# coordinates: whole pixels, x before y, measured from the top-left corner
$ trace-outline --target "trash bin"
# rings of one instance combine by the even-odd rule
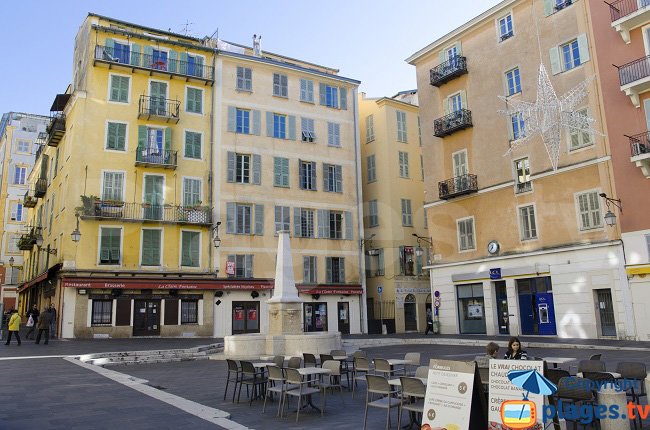
[[[627,400],[625,391],[618,391],[613,388],[607,388],[603,387],[598,392],[597,396],[599,405],[605,405],[610,409],[613,405],[617,406],[619,411],[625,411],[627,406]],[[600,419],[600,426],[601,430],[630,430],[630,421],[626,419],[620,419],[620,417],[615,419],[611,418]]]
[[[433,325],[432,329],[434,334],[440,334],[440,323],[439,321],[435,321],[431,324]]]

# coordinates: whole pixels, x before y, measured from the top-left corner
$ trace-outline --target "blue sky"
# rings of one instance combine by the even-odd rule
[[[2,44],[0,112],[14,111],[47,114],[55,94],[65,90],[72,77],[72,58],[75,34],[88,12],[92,12],[156,28],[181,32],[185,23],[190,22],[190,34],[196,37],[210,35],[218,29],[220,39],[250,45],[254,33],[262,35],[262,48],[272,52],[339,69],[341,75],[362,81],[361,90],[372,96],[391,96],[401,90],[416,88],[415,69],[403,61],[406,57],[496,4],[499,0],[404,0],[400,2],[387,0],[330,0],[326,2],[277,0],[239,2],[214,0],[197,1],[79,0],[24,0],[4,5],[0,38]]]

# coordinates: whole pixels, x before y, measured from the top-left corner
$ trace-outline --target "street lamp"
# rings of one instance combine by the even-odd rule
[[[617,207],[622,214],[622,204],[620,199],[616,199],[610,198],[604,193],[600,193],[599,196],[605,199],[607,210],[607,212],[604,217],[605,222],[608,226],[613,227],[616,223],[616,216],[610,209],[610,203]]]
[[[417,257],[421,257],[424,253],[422,247],[420,246],[420,242],[422,241],[428,243],[431,248],[433,245],[432,240],[425,237],[420,236],[415,233],[412,233],[412,236],[416,237],[418,245],[415,252]]]
[[[42,246],[43,242],[43,238],[41,233],[37,233],[35,241],[36,245],[40,248]]]
[[[73,242],[77,243],[80,241],[81,235],[79,228],[79,215],[77,212],[76,217],[76,227],[71,234],[71,238]]]
[[[221,244],[221,240],[218,233],[220,224],[222,223],[219,220],[216,224],[216,225],[213,230],[214,230],[214,234],[213,241],[214,246],[217,250],[219,248]]]

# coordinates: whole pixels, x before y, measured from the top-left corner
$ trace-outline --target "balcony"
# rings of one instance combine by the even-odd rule
[[[434,121],[434,135],[441,138],[472,126],[472,122],[471,111],[464,109],[460,110],[447,115]]]
[[[30,227],[28,232],[21,235],[17,242],[17,247],[18,245],[19,250],[26,251],[31,251],[33,247],[37,242],[37,239],[40,235],[41,227]]]
[[[33,189],[29,189],[25,194],[23,200],[23,206],[28,208],[32,208],[36,206],[37,204],[38,198],[36,197]]]
[[[650,132],[645,132],[640,134],[629,137],[631,148],[631,161],[634,162],[637,167],[641,168],[642,172],[646,178],[650,179]]]
[[[644,92],[650,90],[650,56],[646,56],[621,66],[616,66],[619,73],[619,80],[621,89],[631,100],[635,107],[640,107],[640,103],[639,94]]]
[[[554,9],[556,12],[561,10],[573,4],[573,0],[565,0],[561,2],[556,2],[556,4],[554,7]]]
[[[177,165],[177,151],[159,149],[155,144],[151,147],[138,147],[136,150],[136,159],[135,164],[136,166],[151,167],[159,167],[172,169],[176,169]]]
[[[36,182],[34,186],[34,196],[37,198],[41,198],[45,196],[47,189],[47,179],[45,178],[41,178],[36,180]]]
[[[634,29],[642,26],[650,21],[650,0],[619,0],[609,3],[611,20],[611,25],[621,36],[626,44],[630,44],[630,31]]]
[[[138,119],[154,120],[158,121],[178,123],[179,121],[180,101],[176,100],[171,100],[159,97],[154,97],[141,95],[139,100]]]
[[[47,146],[57,147],[65,133],[66,129],[66,118],[64,112],[58,112],[52,115],[51,120],[46,129],[48,135],[47,140]]]
[[[197,205],[193,206],[156,205],[145,203],[127,203],[119,201],[101,200],[88,196],[82,196],[82,207],[80,207],[80,216],[85,219],[118,219],[122,221],[144,222],[151,221],[165,223],[171,223],[209,226],[213,223],[211,217],[212,212],[210,207]]]
[[[446,200],[464,195],[474,193],[478,191],[477,180],[477,176],[472,174],[465,174],[440,182],[439,183],[439,199]]]
[[[515,192],[516,194],[520,194],[532,191],[532,182],[528,181],[527,182],[517,183],[516,182],[515,188]]]
[[[430,70],[430,82],[432,86],[439,87],[447,82],[451,81],[457,77],[467,73],[466,57],[462,56],[457,56],[449,60],[438,65]]]
[[[159,58],[152,55],[121,49],[119,51],[111,47],[100,45],[96,45],[94,55],[94,64],[107,65],[109,69],[113,67],[127,69],[133,71],[137,70],[146,72],[151,75],[171,75],[171,77],[181,77],[188,81],[199,81],[205,83],[213,83],[214,79],[214,72],[213,67],[188,61],[183,61],[167,58]]]

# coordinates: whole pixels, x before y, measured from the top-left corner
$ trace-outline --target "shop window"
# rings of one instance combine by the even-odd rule
[[[304,303],[304,331],[309,332],[328,331],[327,320],[327,303]]]
[[[475,284],[457,285],[458,310],[460,329],[461,333],[486,333],[484,300],[483,295],[483,287],[481,283]]]
[[[181,324],[198,324],[198,300],[181,300]]]
[[[92,314],[91,325],[93,326],[112,325],[112,300],[92,300]]]

